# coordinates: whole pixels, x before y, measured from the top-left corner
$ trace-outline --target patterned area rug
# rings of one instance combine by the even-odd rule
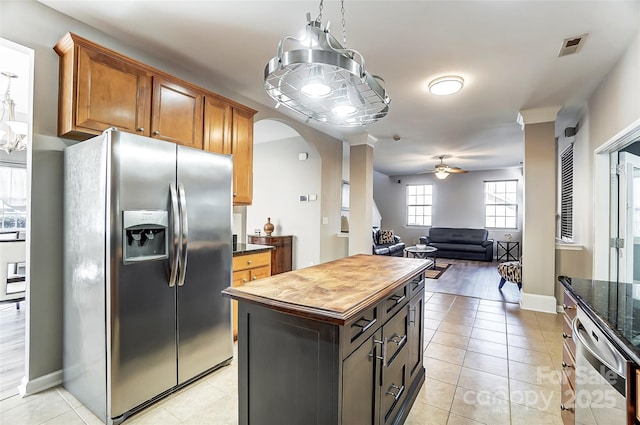
[[[425,271],[425,277],[431,279],[438,279],[445,271],[451,267],[452,263],[450,263],[445,260],[437,259],[436,264],[436,269],[429,269]]]

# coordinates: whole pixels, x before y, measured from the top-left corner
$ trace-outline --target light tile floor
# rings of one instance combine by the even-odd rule
[[[518,304],[490,301],[461,296],[427,292],[425,307],[425,364],[427,377],[407,420],[406,425],[538,424],[561,425],[560,410],[560,369],[562,354],[562,316],[521,310]],[[237,367],[235,362],[225,367],[153,405],[125,421],[124,425],[169,425],[178,424],[217,425],[237,423]],[[28,425],[33,424],[66,425],[102,423],[61,386],[26,398],[16,396],[0,401],[0,423]]]

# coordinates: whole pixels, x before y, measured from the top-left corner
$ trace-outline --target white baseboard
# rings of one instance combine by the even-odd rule
[[[555,296],[547,296],[535,294],[530,294],[522,292],[520,304],[521,308],[527,310],[531,310],[554,314],[556,313],[557,307],[557,302]]]
[[[30,380],[26,376],[22,378],[22,381],[18,388],[21,397],[28,396],[56,386],[62,384],[62,370],[58,370],[43,376]]]

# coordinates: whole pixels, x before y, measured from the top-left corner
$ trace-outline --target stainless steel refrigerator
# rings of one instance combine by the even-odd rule
[[[63,385],[105,423],[118,423],[137,410],[206,373],[229,362],[233,355],[230,302],[219,293],[230,285],[232,270],[232,160],[230,156],[215,154],[114,130],[108,130],[103,134],[65,149],[64,196],[64,330]]]

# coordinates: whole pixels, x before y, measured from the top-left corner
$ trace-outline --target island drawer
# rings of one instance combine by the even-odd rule
[[[356,349],[356,348],[379,328],[381,323],[380,310],[378,305],[362,312],[356,320],[347,325],[345,331],[348,340],[346,341],[347,347],[346,351],[349,353]]]
[[[414,294],[419,293],[417,292],[421,291],[424,286],[425,281],[425,277],[424,273],[420,273],[419,275],[415,277],[408,283],[409,291],[409,298],[412,298]]]
[[[270,252],[267,251],[259,253],[252,254],[233,256],[233,271],[251,269],[264,266],[270,266],[271,256]]]
[[[411,284],[402,287],[396,290],[383,301],[384,311],[386,315],[385,317],[390,317],[402,308],[406,303],[409,299],[408,294]]]

